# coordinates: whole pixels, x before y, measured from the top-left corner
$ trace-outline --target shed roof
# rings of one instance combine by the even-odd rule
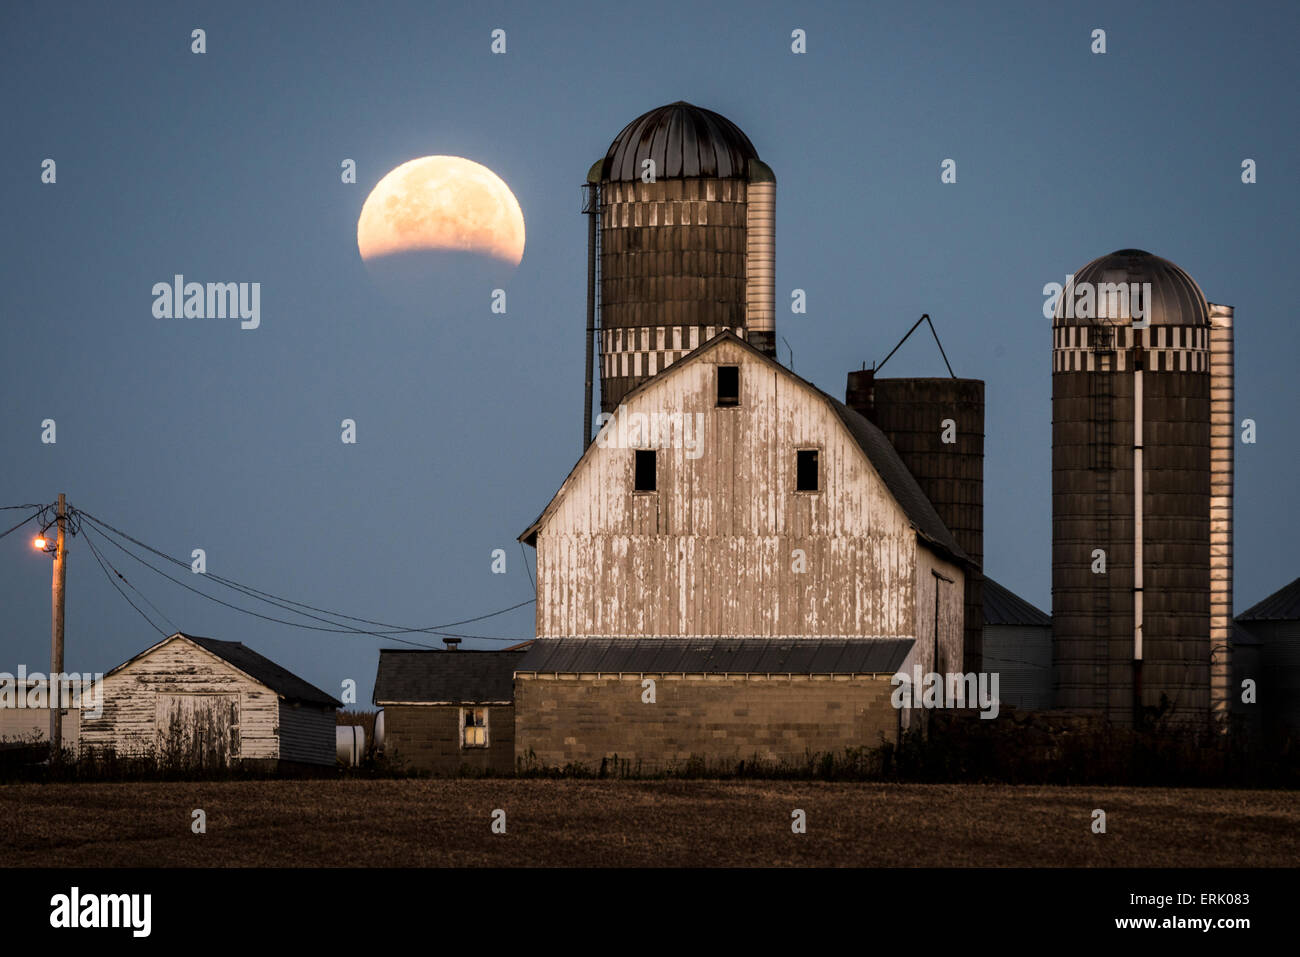
[[[227,641],[181,634],[185,638],[214,654],[288,700],[337,708],[343,706],[340,701],[279,665],[239,642]]]
[[[982,599],[985,625],[1014,625],[1051,627],[1051,616],[988,577],[983,578]]]
[[[383,649],[380,655],[373,700],[376,705],[404,703],[447,704],[502,702],[513,702],[513,674],[516,666],[526,653],[522,650],[397,650]]]
[[[914,642],[912,638],[849,638],[837,639],[702,637],[698,638],[632,638],[588,637],[578,638],[538,639],[514,669],[521,673],[560,673],[759,674],[892,674],[902,664]]]
[[[931,546],[951,558],[969,565],[972,561],[961,548],[896,450],[880,428],[857,412],[815,386],[728,329],[719,333],[658,374],[643,381],[624,397],[624,401],[646,389],[654,387],[662,379],[726,341],[746,349],[754,356],[807,388],[824,400],[861,449],[907,517],[914,530]],[[519,541],[535,545],[536,533],[560,500],[569,482],[587,456],[596,454],[600,446],[592,441],[542,513],[519,537]]]
[[[1300,620],[1300,577],[1293,581],[1248,609],[1236,618],[1240,621],[1279,620]]]
[[[289,701],[335,708],[341,707],[342,703],[325,692],[239,642],[220,640],[177,632],[113,669],[107,675],[113,674],[168,643],[178,639],[187,641],[212,654]]]

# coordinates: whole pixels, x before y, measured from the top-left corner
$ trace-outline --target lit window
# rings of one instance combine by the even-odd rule
[[[463,748],[486,748],[488,744],[488,708],[461,708],[461,719],[462,731],[461,744]]]
[[[657,489],[656,476],[656,452],[652,450],[635,450],[635,491],[642,492],[653,492]]]
[[[819,491],[819,452],[814,449],[797,450],[797,491]]]
[[[739,366],[717,366],[717,406],[739,406]]]

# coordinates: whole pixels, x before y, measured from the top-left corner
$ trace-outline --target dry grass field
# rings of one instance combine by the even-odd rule
[[[6,866],[1041,866],[1295,866],[1300,859],[1300,797],[1285,791],[918,785],[806,782],[479,780],[269,781],[190,783],[25,784],[0,786],[0,835]],[[1107,812],[1107,832],[1097,836],[1089,829],[1094,807]],[[206,811],[207,833],[193,834],[190,816],[196,807]],[[807,833],[791,833],[791,810],[807,813]],[[491,833],[493,810],[506,811],[506,834]]]

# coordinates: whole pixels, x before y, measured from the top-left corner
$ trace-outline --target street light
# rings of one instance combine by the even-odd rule
[[[39,550],[45,550],[48,545],[48,540],[42,535],[38,535],[33,540],[33,546]]]

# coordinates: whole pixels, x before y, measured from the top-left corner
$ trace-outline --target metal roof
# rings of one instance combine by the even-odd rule
[[[513,671],[526,652],[519,650],[503,651],[433,650],[381,650],[373,698],[375,705],[402,703],[476,703],[513,701]]]
[[[1268,620],[1300,620],[1300,577],[1290,583],[1237,616],[1237,621]]]
[[[174,637],[184,638],[215,655],[289,701],[337,708],[343,706],[340,701],[239,642],[227,641],[178,633]]]
[[[1206,299],[1198,284],[1185,271],[1170,261],[1140,249],[1123,249],[1093,260],[1074,273],[1074,285],[1077,290],[1082,282],[1095,285],[1103,283],[1151,283],[1152,302],[1148,304],[1150,325],[1168,325],[1203,326],[1209,324],[1209,311]],[[1059,299],[1053,325],[1092,325],[1096,320],[1092,318],[1064,318],[1066,298],[1070,290],[1066,289]],[[1128,315],[1098,317],[1113,322],[1128,322],[1132,318]],[[1104,308],[1099,305],[1094,310],[1094,315]]]
[[[831,639],[785,638],[629,638],[591,637],[583,638],[538,639],[515,668],[520,673],[788,674],[880,674],[896,672],[914,643],[912,638],[853,638]]]
[[[718,113],[679,101],[647,112],[630,123],[620,132],[609,147],[601,169],[601,179],[605,181],[636,181],[641,179],[644,159],[653,159],[656,179],[699,177],[726,178],[748,178],[748,160],[759,158],[756,150],[746,135],[732,122]]]
[[[982,599],[985,625],[1017,625],[1050,627],[1052,617],[988,577],[983,578]]]

